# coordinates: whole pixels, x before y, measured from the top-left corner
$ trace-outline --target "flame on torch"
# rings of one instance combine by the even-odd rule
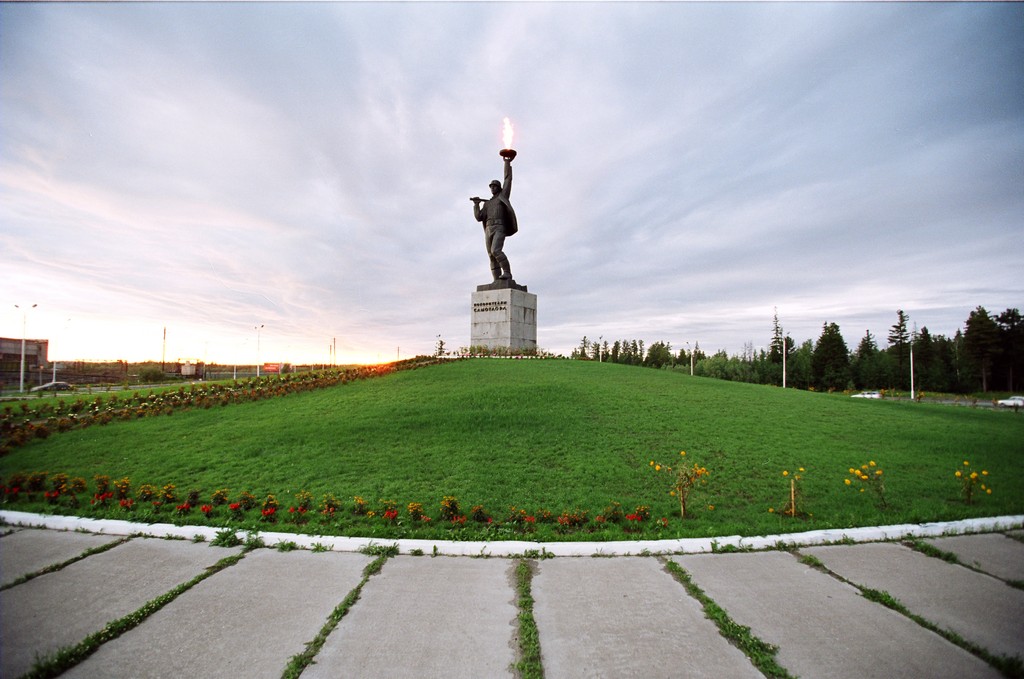
[[[508,117],[505,117],[503,121],[503,141],[505,149],[512,149],[513,135],[513,127]]]

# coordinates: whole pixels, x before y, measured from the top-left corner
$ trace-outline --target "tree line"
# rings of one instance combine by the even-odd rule
[[[878,338],[868,331],[851,352],[836,323],[825,322],[817,341],[806,340],[799,345],[781,330],[776,314],[773,318],[772,334],[768,348],[755,351],[752,343],[745,344],[740,354],[730,356],[723,349],[708,357],[696,343],[692,351],[685,347],[674,352],[669,342],[659,341],[646,346],[643,340],[592,341],[585,336],[571,354],[571,358],[689,371],[696,375],[728,380],[781,386],[785,375],[785,386],[819,390],[881,389],[910,390],[912,369],[915,390],[954,393],[1024,390],[1024,325],[1018,308],[1008,309],[994,316],[980,305],[969,314],[964,326],[951,337],[931,333],[926,326],[916,331],[909,328],[910,318],[903,310],[897,310],[896,321],[889,329],[884,346],[880,346]]]

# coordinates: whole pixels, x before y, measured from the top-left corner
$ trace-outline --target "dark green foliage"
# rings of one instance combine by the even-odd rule
[[[820,390],[845,390],[850,380],[849,353],[837,323],[826,323],[815,347],[811,361],[814,386]]]
[[[969,315],[964,336],[964,349],[980,379],[983,393],[989,390],[989,382],[994,362],[1001,352],[1000,331],[999,327],[983,307],[979,306]]]

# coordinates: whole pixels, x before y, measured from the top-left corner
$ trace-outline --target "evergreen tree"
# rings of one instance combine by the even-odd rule
[[[815,386],[820,389],[835,390],[845,389],[850,381],[849,353],[837,323],[826,323],[812,355],[812,375]]]
[[[1000,329],[1000,354],[996,369],[997,373],[1008,391],[1017,391],[1024,375],[1024,322],[1018,309],[1014,308],[1006,310],[997,316],[996,320]]]
[[[888,337],[889,346],[888,352],[895,360],[896,374],[893,386],[904,389],[909,387],[909,348],[910,336],[907,329],[908,317],[901,308],[897,311],[898,321],[891,328]]]
[[[868,329],[860,342],[851,361],[851,374],[855,387],[860,389],[880,387],[885,384],[879,359],[879,351],[875,338]]]
[[[773,315],[773,329],[771,342],[770,344],[769,359],[771,363],[781,364],[783,360],[783,352],[785,348],[785,342],[780,324],[778,320],[777,309]]]
[[[808,389],[812,384],[812,371],[811,367],[813,352],[813,345],[811,340],[805,340],[791,355],[787,360],[787,367],[788,375],[786,385],[801,389]]]
[[[1000,332],[999,327],[984,308],[980,306],[971,312],[967,321],[964,337],[964,349],[981,382],[982,391],[987,393],[989,386],[989,380],[994,362],[1000,352]]]

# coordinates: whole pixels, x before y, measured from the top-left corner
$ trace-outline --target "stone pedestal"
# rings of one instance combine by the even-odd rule
[[[492,284],[478,286],[477,291],[472,294],[471,329],[471,346],[492,349],[537,349],[537,296],[526,291],[526,286],[521,286],[511,281],[497,281]]]

